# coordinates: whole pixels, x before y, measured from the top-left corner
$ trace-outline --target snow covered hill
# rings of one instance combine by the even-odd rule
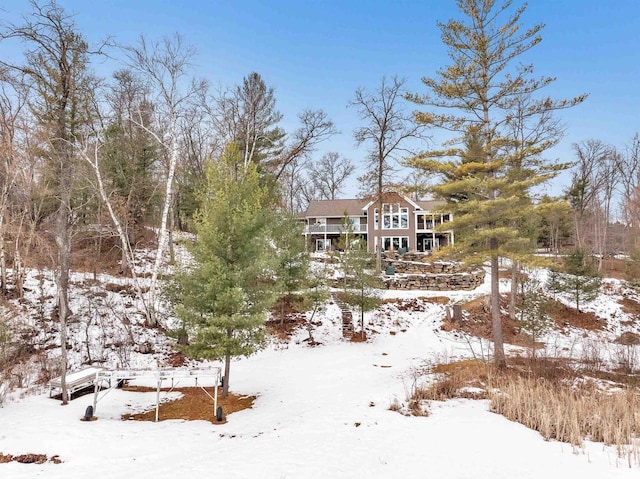
[[[172,420],[155,423],[120,420],[121,414],[154,405],[155,394],[115,390],[101,400],[96,422],[79,421],[92,396],[77,398],[64,408],[44,392],[9,401],[0,410],[0,453],[16,455],[34,453],[58,456],[62,463],[26,464],[0,464],[0,477],[15,478],[124,477],[148,478],[171,477],[202,477],[219,474],[226,478],[399,478],[403,477],[448,478],[580,478],[637,477],[637,466],[630,468],[614,449],[587,442],[582,449],[543,439],[539,434],[488,411],[487,401],[454,400],[430,403],[430,417],[407,417],[389,409],[393,402],[404,402],[417,381],[423,380],[424,365],[473,355],[473,344],[466,338],[440,330],[444,306],[423,301],[422,311],[403,310],[391,302],[366,317],[369,328],[376,331],[367,343],[347,342],[340,338],[339,310],[329,304],[313,336],[322,344],[312,348],[305,343],[306,331],[301,331],[285,343],[274,341],[265,351],[235,362],[232,389],[235,393],[258,395],[253,408],[230,415],[226,424]],[[610,328],[600,339],[610,341],[627,318],[620,310],[613,290],[590,306],[608,317]],[[579,336],[592,333],[569,331],[556,336],[554,344],[557,352],[579,347]],[[153,355],[130,349],[128,358],[139,366],[163,357],[162,342],[147,338],[159,352]],[[489,277],[486,285],[473,292],[448,294],[452,299],[461,300],[486,294]],[[385,292],[386,296],[407,298],[430,295],[424,292]],[[119,356],[107,337],[103,354],[117,361]],[[75,334],[82,334],[88,327],[77,326]],[[109,302],[122,301],[123,295],[117,294]],[[127,311],[126,299],[116,310]],[[86,299],[76,295],[78,308]]]

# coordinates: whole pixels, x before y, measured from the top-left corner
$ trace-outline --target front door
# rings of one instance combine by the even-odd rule
[[[316,251],[319,252],[326,251],[330,250],[331,240],[329,239],[316,239]]]
[[[428,252],[426,251],[431,251],[439,248],[439,242],[438,238],[423,238],[423,251]]]

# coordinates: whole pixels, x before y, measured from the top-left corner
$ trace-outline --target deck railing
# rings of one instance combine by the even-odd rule
[[[341,234],[346,231],[343,225],[337,224],[315,224],[311,225],[305,225],[303,232],[305,234]],[[367,224],[360,224],[358,225],[352,225],[351,231],[354,233],[367,233]]]

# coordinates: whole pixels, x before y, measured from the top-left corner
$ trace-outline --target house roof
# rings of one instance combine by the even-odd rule
[[[367,203],[367,201],[362,199],[338,199],[336,200],[314,200],[310,201],[307,210],[303,215],[305,217],[331,217],[342,216],[346,213],[350,216],[363,216],[363,208]]]
[[[306,211],[300,215],[303,218],[332,217],[342,217],[346,212],[350,217],[363,216],[363,210],[369,207],[374,202],[363,199],[339,199],[335,200],[311,200]],[[447,203],[441,200],[411,201],[404,197],[406,199],[418,209],[425,211],[436,211]]]
[[[396,197],[400,198],[411,205],[415,209],[420,209],[420,206],[415,202],[406,196],[395,191],[388,191],[383,193],[382,198],[383,196],[383,202],[387,201],[391,198]],[[376,199],[372,199],[365,205],[365,209],[369,209],[377,200]]]
[[[422,210],[427,211],[435,211],[443,207],[446,203],[444,200],[428,200],[424,201],[417,201],[415,202],[419,205]]]

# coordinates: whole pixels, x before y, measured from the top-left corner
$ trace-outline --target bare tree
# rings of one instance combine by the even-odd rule
[[[390,183],[394,165],[403,155],[410,155],[414,153],[409,148],[409,140],[424,138],[425,126],[414,122],[412,114],[404,108],[405,80],[394,76],[390,79],[383,77],[378,87],[373,92],[361,87],[356,90],[354,99],[348,104],[356,109],[365,125],[354,130],[354,137],[358,146],[365,144],[369,147],[366,166],[367,170],[364,176],[360,178],[364,189],[369,196],[374,191],[373,197],[377,203],[378,218],[376,256],[377,269],[381,269],[382,205],[382,197],[386,186]]]
[[[142,35],[137,46],[125,47],[131,68],[140,73],[155,98],[157,121],[157,131],[148,130],[166,153],[167,161],[164,183],[164,197],[158,235],[158,242],[149,290],[147,324],[153,326],[158,325],[157,310],[158,279],[163,260],[169,241],[168,221],[173,201],[175,175],[180,159],[180,125],[190,98],[206,88],[206,82],[188,78],[195,52],[193,47],[185,45],[182,37],[176,34],[157,42],[150,42]],[[144,127],[139,113],[137,121],[139,127]]]
[[[286,142],[285,147],[281,155],[271,162],[269,167],[273,174],[276,181],[280,179],[286,168],[291,162],[300,160],[305,158],[314,151],[317,145],[337,132],[332,122],[324,111],[320,110],[304,110],[298,117],[300,125]]]
[[[576,156],[572,177],[572,183],[567,195],[571,203],[574,216],[576,240],[578,247],[582,249],[587,248],[599,257],[599,272],[602,268],[603,259],[607,252],[608,246],[608,233],[612,215],[611,208],[615,191],[619,183],[619,168],[620,158],[615,149],[597,140],[589,140],[573,145]]]
[[[637,132],[624,152],[615,156],[616,166],[620,179],[620,184],[622,188],[621,209],[625,222],[631,232],[633,232],[634,244],[627,245],[627,249],[636,249],[638,245],[638,235],[637,233],[640,229],[640,136]]]
[[[142,287],[134,267],[135,262],[134,253],[129,238],[127,230],[116,211],[110,196],[107,192],[104,179],[101,172],[99,151],[101,146],[100,141],[94,137],[88,137],[81,141],[76,140],[74,145],[78,155],[87,163],[95,175],[96,187],[101,199],[106,207],[110,218],[115,228],[120,241],[125,263],[131,273],[135,290],[138,297],[141,301],[143,307],[148,317],[150,308],[143,292]]]
[[[0,290],[6,294],[8,281],[7,276],[6,246],[5,242],[7,226],[9,220],[8,213],[11,192],[16,186],[16,181],[20,171],[17,165],[19,153],[17,144],[20,127],[28,96],[28,87],[21,77],[13,78],[5,71],[3,76],[0,80]]]
[[[513,182],[518,182],[528,179],[535,168],[543,168],[549,171],[554,171],[559,165],[551,164],[545,167],[548,162],[543,155],[550,147],[557,145],[563,136],[563,128],[561,122],[554,116],[552,111],[536,112],[536,101],[530,92],[513,98],[511,111],[506,121],[510,136],[513,140],[504,144],[504,154],[508,164],[508,176]],[[535,248],[536,238],[534,234],[535,227],[532,223],[533,215],[533,201],[525,196],[512,200],[521,204],[524,209],[530,209],[532,214],[517,218],[513,223],[513,227],[521,231],[520,237],[517,241],[521,244],[513,244],[510,253],[512,271],[509,310],[511,320],[516,320],[516,300],[519,289],[520,271],[523,262],[528,261],[529,257],[528,253]],[[560,166],[566,169],[566,164]]]
[[[49,168],[55,172],[56,196],[58,204],[55,226],[55,239],[58,251],[56,279],[57,295],[57,314],[60,324],[62,391],[63,405],[68,401],[66,382],[67,362],[67,321],[71,313],[68,302],[68,288],[71,256],[72,212],[72,184],[74,173],[74,155],[69,141],[75,134],[84,120],[85,106],[89,96],[87,67],[89,50],[87,44],[77,30],[74,21],[53,1],[44,3],[34,0],[31,2],[32,12],[30,16],[25,17],[23,25],[5,24],[1,35],[2,41],[13,38],[19,40],[25,44],[25,65],[15,65],[0,61],[2,65],[12,70],[21,72],[32,80],[34,88],[30,103],[31,110],[46,137],[43,150],[49,162]]]
[[[280,181],[282,185],[283,202],[286,208],[290,213],[294,213],[302,211],[306,209],[308,202],[306,195],[306,185],[309,181],[305,174],[305,169],[308,162],[304,159],[296,159],[288,164],[284,171]]]
[[[309,178],[313,183],[320,199],[335,200],[344,187],[346,182],[355,170],[355,167],[351,161],[336,152],[329,152],[324,155],[316,162],[312,162],[309,168]]]

